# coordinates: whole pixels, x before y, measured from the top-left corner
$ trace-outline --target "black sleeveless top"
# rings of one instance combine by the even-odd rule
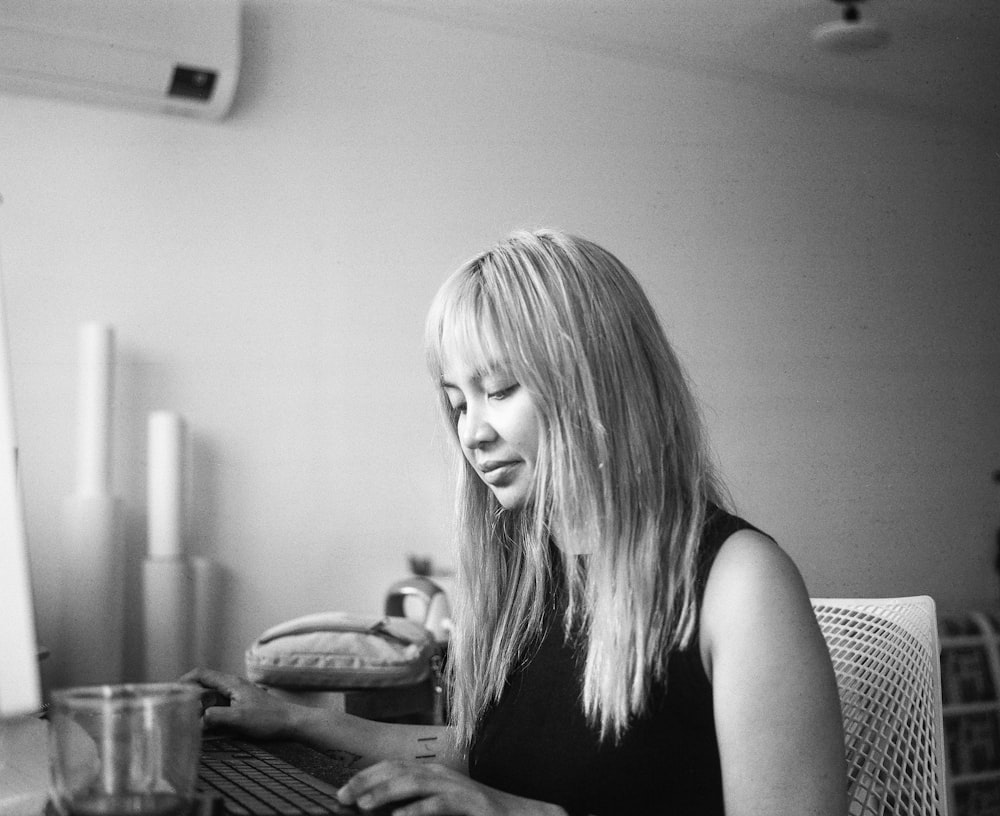
[[[701,660],[696,636],[689,648],[670,655],[666,687],[654,688],[647,713],[631,722],[619,742],[600,740],[599,731],[589,725],[582,710],[582,650],[563,636],[562,606],[546,622],[545,632],[533,659],[510,673],[500,700],[485,713],[470,747],[469,768],[471,778],[491,787],[525,797],[560,805],[571,814],[685,816],[724,816],[720,767],[712,704],[712,690]],[[738,529],[757,529],[737,517],[713,508],[703,531],[698,603],[710,568],[723,542]]]

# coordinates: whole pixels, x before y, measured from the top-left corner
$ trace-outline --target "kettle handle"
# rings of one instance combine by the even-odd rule
[[[405,617],[404,608],[405,600],[409,597],[415,597],[421,600],[424,606],[424,618],[422,623],[426,623],[431,606],[432,599],[443,591],[439,585],[424,576],[414,576],[397,581],[389,589],[385,604],[385,614],[390,616]]]

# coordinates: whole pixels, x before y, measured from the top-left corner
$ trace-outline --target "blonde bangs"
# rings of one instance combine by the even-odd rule
[[[464,268],[448,280],[433,303],[426,324],[425,344],[428,368],[435,379],[440,380],[449,361],[480,371],[508,358],[509,350],[498,340],[504,333],[499,326],[496,307],[486,296],[476,277],[463,274]]]

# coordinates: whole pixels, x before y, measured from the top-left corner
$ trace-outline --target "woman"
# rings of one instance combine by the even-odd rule
[[[397,814],[772,814],[842,816],[846,813],[843,737],[835,682],[827,650],[796,567],[769,537],[728,512],[711,465],[691,391],[650,304],[633,276],[614,256],[589,241],[552,231],[516,234],[459,268],[441,288],[427,318],[428,361],[458,452],[458,522],[461,578],[450,652],[452,707],[449,727],[381,725],[338,713],[283,705],[243,681],[203,671],[196,678],[229,694],[231,707],[208,709],[206,722],[238,726],[259,736],[289,735],[364,755],[366,766],[341,791],[342,800],[368,808],[398,802]]]

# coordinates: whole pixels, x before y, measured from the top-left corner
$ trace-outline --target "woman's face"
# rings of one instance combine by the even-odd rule
[[[533,399],[504,363],[495,362],[483,368],[458,360],[455,355],[447,355],[441,385],[453,411],[458,439],[466,458],[503,507],[509,510],[523,508],[532,495],[541,435],[539,413]]]

